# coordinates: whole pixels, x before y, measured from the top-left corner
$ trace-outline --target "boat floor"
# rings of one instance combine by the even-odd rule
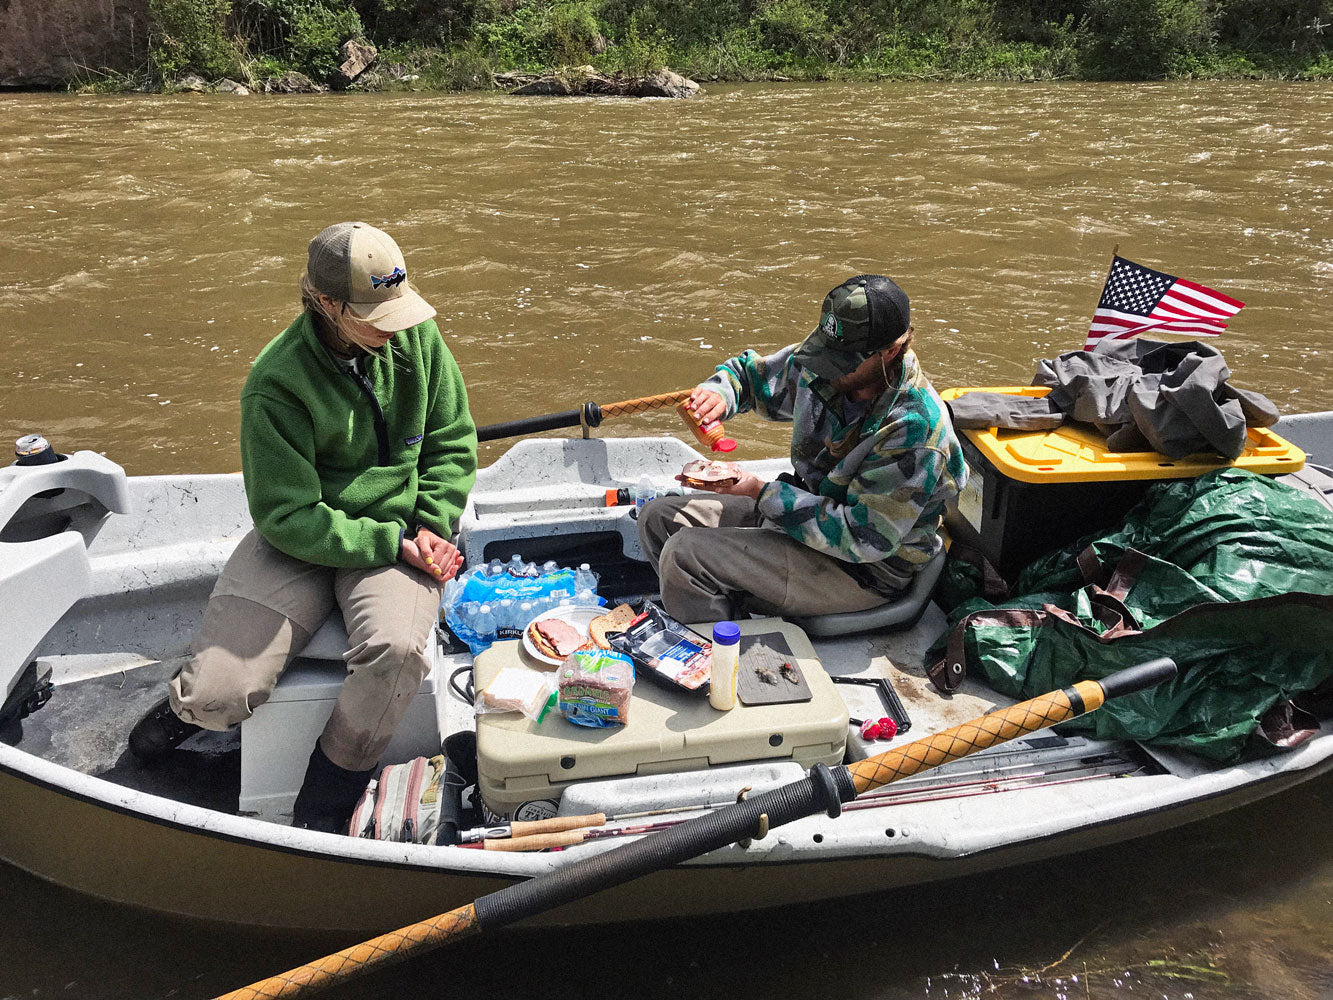
[[[144,765],[128,750],[126,740],[131,727],[163,697],[166,683],[180,667],[181,659],[170,659],[86,679],[61,684],[49,702],[22,722],[22,735],[17,747],[54,763],[128,788],[231,814],[237,812],[240,781],[240,730],[198,733],[159,763]]]

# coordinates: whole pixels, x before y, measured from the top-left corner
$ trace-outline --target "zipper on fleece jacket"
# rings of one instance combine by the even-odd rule
[[[378,465],[387,467],[390,463],[390,453],[387,426],[382,407],[367,376],[360,369],[359,358],[350,367],[340,366],[343,370],[360,388],[371,404],[372,413],[378,448]]]

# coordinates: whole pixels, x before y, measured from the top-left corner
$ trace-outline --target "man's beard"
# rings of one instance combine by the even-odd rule
[[[879,366],[870,367],[862,373],[858,365],[858,369],[833,381],[832,388],[841,395],[847,396],[864,389],[882,390],[887,387],[884,373]]]

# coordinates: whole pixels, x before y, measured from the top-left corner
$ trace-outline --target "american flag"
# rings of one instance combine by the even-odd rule
[[[1084,350],[1091,350],[1103,340],[1127,340],[1150,330],[1164,332],[1216,336],[1225,328],[1228,320],[1242,308],[1244,303],[1202,285],[1148,268],[1115,255],[1112,266],[1091,324]]]

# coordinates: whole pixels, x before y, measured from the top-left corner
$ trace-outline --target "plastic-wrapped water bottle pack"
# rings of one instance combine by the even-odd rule
[[[499,639],[520,638],[529,621],[561,605],[604,606],[606,602],[596,593],[599,577],[586,562],[575,568],[559,566],[553,559],[539,566],[516,555],[506,563],[496,559],[484,565],[471,568],[446,584],[440,612],[450,631],[467,645],[474,656]]]

